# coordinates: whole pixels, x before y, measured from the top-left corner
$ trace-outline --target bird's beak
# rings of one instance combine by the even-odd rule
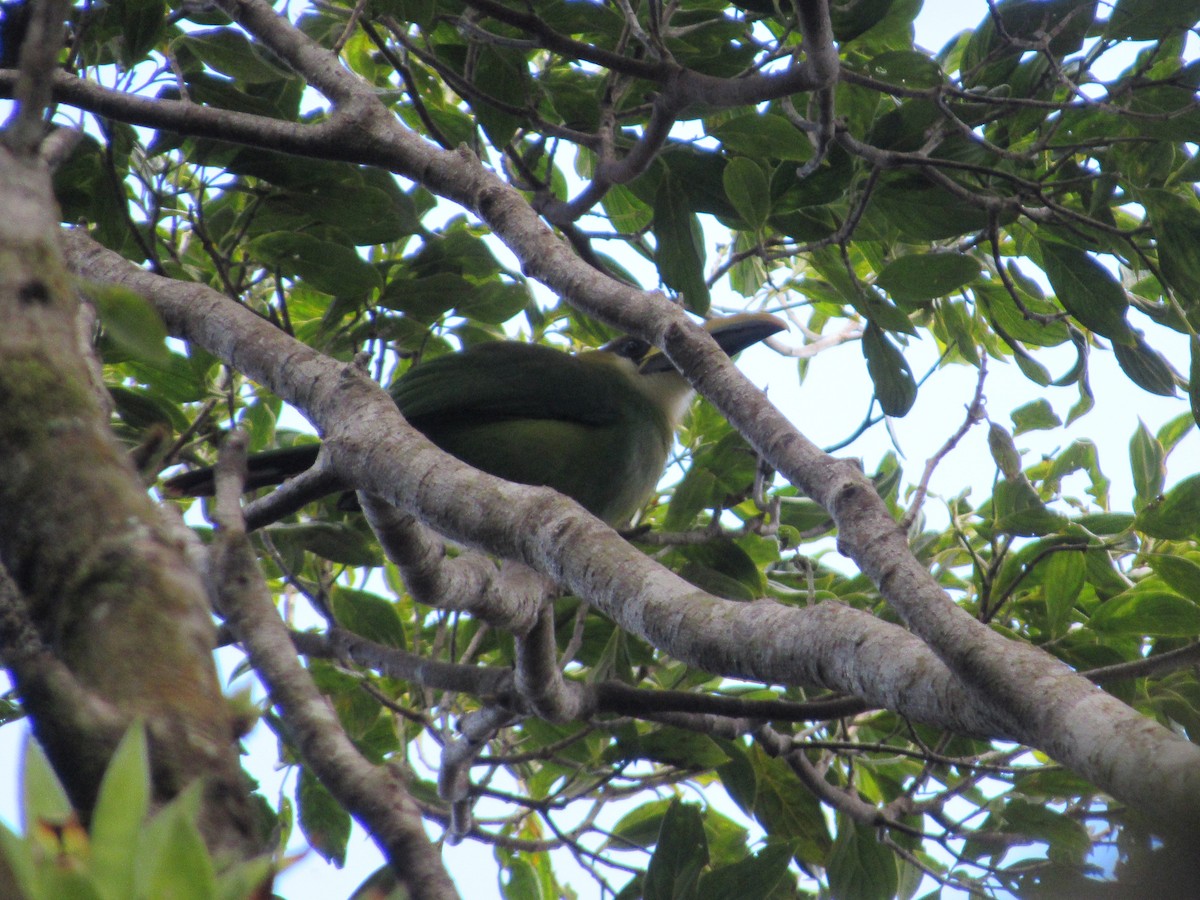
[[[704,326],[727,355],[732,356],[774,334],[787,330],[787,325],[781,318],[765,313],[746,313],[705,321]],[[656,348],[651,348],[639,365],[639,373],[650,374],[671,371],[675,368],[666,355]]]

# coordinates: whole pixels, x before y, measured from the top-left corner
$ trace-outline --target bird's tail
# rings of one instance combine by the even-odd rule
[[[318,443],[309,443],[252,454],[247,459],[247,476],[244,488],[248,491],[266,486],[275,485],[310,468],[316,460],[320,447]],[[212,496],[215,487],[214,468],[210,466],[188,471],[167,479],[162,486],[163,495],[169,497],[189,497]]]

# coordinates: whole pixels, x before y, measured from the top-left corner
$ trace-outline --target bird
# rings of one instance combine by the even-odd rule
[[[572,354],[547,346],[511,340],[482,343],[416,364],[395,380],[388,390],[407,421],[441,449],[474,467],[513,482],[551,487],[573,499],[598,518],[615,528],[628,522],[657,488],[677,431],[693,398],[693,389],[664,354],[642,339],[624,335],[595,350]],[[730,357],[788,327],[780,318],[764,313],[749,313],[708,320],[703,326]],[[249,457],[245,490],[276,484],[309,468],[318,456],[319,444],[311,443],[254,454]],[[205,496],[213,493],[213,470],[209,467],[178,474],[163,483],[165,496]]]

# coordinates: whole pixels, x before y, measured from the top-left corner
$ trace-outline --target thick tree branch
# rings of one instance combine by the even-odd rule
[[[343,731],[336,714],[296,658],[288,631],[277,613],[259,571],[256,557],[248,540],[239,506],[240,482],[229,463],[218,468],[217,513],[219,529],[212,547],[211,573],[217,589],[220,606],[269,693],[273,704],[279,706],[289,723],[289,731],[310,770],[366,827],[413,898],[420,900],[442,900],[459,896],[423,830],[421,815],[406,790],[397,771],[387,767],[376,767],[363,758]],[[222,457],[244,452],[244,436],[240,442],[233,433],[222,451]]]

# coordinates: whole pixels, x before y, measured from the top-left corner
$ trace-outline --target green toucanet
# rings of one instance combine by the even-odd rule
[[[406,420],[442,449],[474,467],[514,482],[549,486],[573,498],[592,513],[613,526],[627,522],[653,492],[662,473],[677,429],[692,398],[692,389],[664,355],[641,340],[625,336],[598,350],[572,355],[541,345],[510,341],[486,343],[419,363],[395,381],[389,390]],[[314,443],[252,455],[248,462],[247,489],[275,484],[312,466],[319,448]],[[787,327],[781,320],[766,314],[746,314],[708,321],[705,326],[724,351],[731,355]],[[212,469],[201,469],[173,477],[163,487],[168,496],[212,494]]]

